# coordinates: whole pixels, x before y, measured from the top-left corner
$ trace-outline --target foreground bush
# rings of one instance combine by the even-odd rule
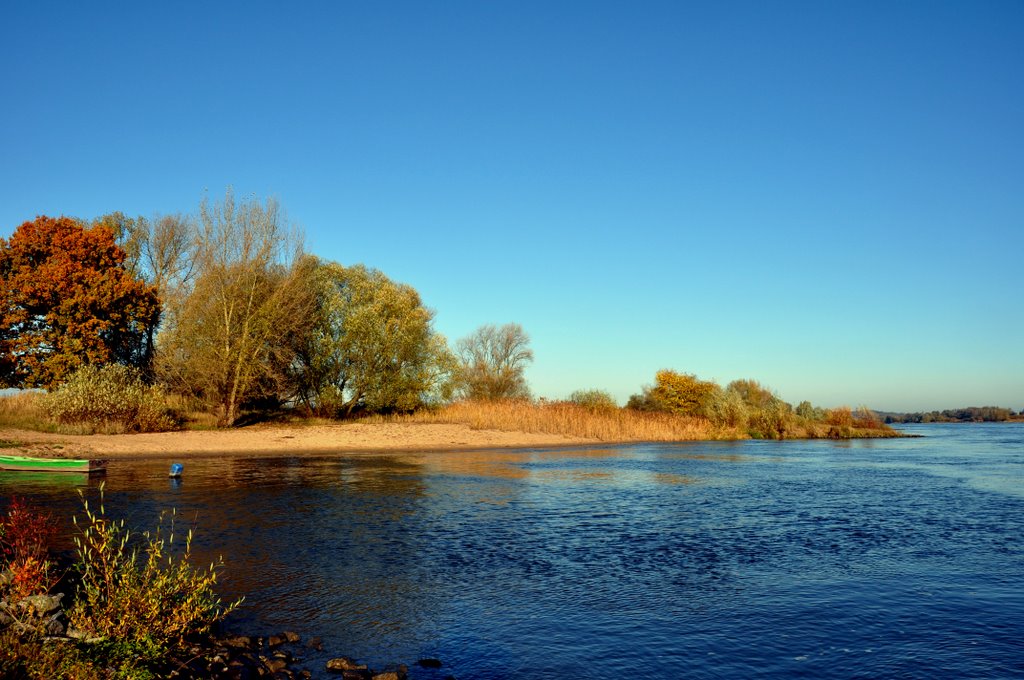
[[[75,518],[77,557],[64,584],[75,588],[70,603],[59,594],[47,598],[56,581],[49,545],[56,534],[56,525],[48,514],[34,510],[15,499],[0,520],[0,662],[0,679],[93,678],[160,678],[189,651],[197,636],[205,635],[241,602],[223,605],[214,591],[220,561],[203,568],[192,566],[191,531],[175,555],[169,550],[174,541],[173,512],[166,524],[163,517],[155,531],[133,536],[122,521],[113,521],[105,516],[101,486],[100,506],[95,513],[84,500],[85,521]],[[42,564],[42,570],[30,566]]]
[[[174,540],[174,512],[170,516],[168,537],[164,538],[164,515],[155,531],[142,534],[141,546],[130,548],[131,532],[125,528],[124,520],[114,521],[105,516],[101,489],[99,511],[93,512],[85,500],[85,521],[81,524],[74,518],[81,534],[74,539],[79,557],[74,568],[80,584],[68,616],[72,626],[93,636],[107,638],[113,643],[112,651],[129,650],[138,655],[156,657],[181,645],[189,635],[206,633],[236,607],[241,601],[224,606],[215,592],[216,570],[224,565],[220,561],[205,568],[192,566],[192,531],[186,533],[183,552],[175,558],[167,550]]]
[[[50,417],[62,424],[85,425],[97,430],[112,432],[146,432],[171,430],[179,427],[179,420],[165,405],[164,395],[158,388],[145,384],[137,370],[122,365],[112,364],[99,367],[90,365],[81,368],[57,390],[45,399]]]
[[[0,631],[0,678],[7,680],[48,680],[63,679],[86,680],[108,680],[115,675],[103,665],[91,659],[85,651],[69,644],[57,645],[46,641],[40,636],[26,636],[11,629]],[[135,672],[122,672],[115,677],[136,678],[156,677],[150,673],[134,668]]]

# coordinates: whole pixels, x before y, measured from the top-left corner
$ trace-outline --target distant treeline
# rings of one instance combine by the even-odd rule
[[[1024,412],[1014,412],[1012,409],[992,406],[969,407],[939,411],[908,413],[879,413],[884,419],[886,423],[922,423],[945,422],[1002,422],[1012,420],[1024,419]]]

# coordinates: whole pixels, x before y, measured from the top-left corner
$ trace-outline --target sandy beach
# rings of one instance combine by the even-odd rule
[[[261,425],[233,429],[110,435],[70,435],[11,429],[0,429],[0,442],[19,442],[21,446],[7,446],[1,450],[9,454],[40,455],[59,457],[119,458],[147,456],[161,457],[172,456],[184,458],[230,454],[259,455],[289,454],[294,455],[362,451],[474,450],[495,448],[571,446],[597,443],[597,440],[546,434],[492,430],[475,430],[461,424],[343,423],[339,424],[300,426]]]

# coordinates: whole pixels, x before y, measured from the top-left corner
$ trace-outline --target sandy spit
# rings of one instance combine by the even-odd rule
[[[0,454],[23,455],[40,455],[71,458],[196,457],[231,455],[319,455],[334,452],[379,451],[439,451],[573,446],[598,443],[597,440],[548,434],[472,429],[465,425],[443,424],[344,423],[338,424],[307,426],[259,425],[236,429],[112,435],[69,435],[0,428],[0,442],[20,442],[21,446],[1,448]]]

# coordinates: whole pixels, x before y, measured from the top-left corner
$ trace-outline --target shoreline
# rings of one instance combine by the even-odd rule
[[[464,423],[355,422],[314,424],[258,424],[238,428],[119,434],[65,434],[15,428],[0,428],[0,454],[75,458],[126,459],[175,457],[183,460],[219,456],[272,457],[287,456],[310,457],[337,454],[396,452],[423,453],[446,451],[472,451],[535,448],[568,448],[594,446],[600,447],[647,443],[653,440],[627,439],[601,439],[558,434],[492,429],[475,429]],[[921,436],[897,431],[882,438]],[[724,441],[720,439],[679,439],[677,442]],[[861,434],[850,439],[878,438],[878,434]]]
[[[468,425],[412,423],[363,423],[356,422],[324,425],[261,425],[219,430],[188,430],[158,433],[77,435],[4,428],[0,430],[0,440],[15,443],[0,450],[17,455],[42,455],[65,458],[100,458],[109,459],[178,457],[184,459],[231,455],[259,456],[317,456],[335,453],[412,452],[524,448],[548,448],[596,445],[604,446],[627,443],[561,435],[512,431],[471,429]]]

